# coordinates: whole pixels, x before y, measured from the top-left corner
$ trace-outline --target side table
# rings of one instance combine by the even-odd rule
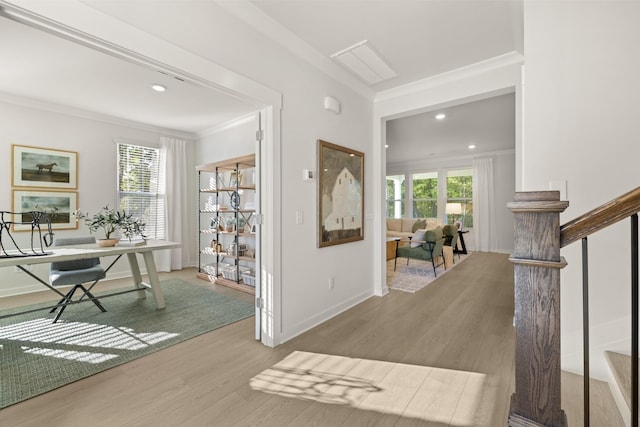
[[[467,251],[464,239],[464,234],[468,233],[469,231],[470,230],[461,231],[463,230],[458,230],[459,240],[462,250],[458,249],[458,242],[456,242],[456,246],[454,252],[460,254],[467,254]]]

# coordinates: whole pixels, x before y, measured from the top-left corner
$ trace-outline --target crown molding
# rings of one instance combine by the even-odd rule
[[[23,107],[65,115],[73,117],[101,122],[160,134],[186,139],[192,141],[197,140],[197,135],[192,133],[149,125],[94,112],[35,99],[2,92],[0,92],[0,102],[11,104]]]
[[[233,1],[216,1],[217,5],[247,24],[273,41],[282,46],[301,59],[338,81],[344,84],[367,99],[372,100],[376,94],[374,90],[337,64],[331,59],[320,52],[247,0],[235,0]]]
[[[514,51],[443,73],[409,83],[376,93],[374,102],[384,101],[426,90],[449,83],[458,81],[506,67],[511,66],[521,66],[524,62],[524,56],[517,52]]]

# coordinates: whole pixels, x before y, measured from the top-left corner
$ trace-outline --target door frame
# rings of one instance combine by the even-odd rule
[[[261,343],[273,347],[279,343],[281,308],[279,304],[281,269],[281,234],[277,219],[280,218],[280,169],[281,133],[280,125],[282,104],[281,93],[190,52],[99,12],[79,2],[32,2],[25,6],[19,6],[15,2],[0,0],[0,12],[4,17],[80,44],[118,58],[143,66],[177,75],[203,87],[219,91],[254,105],[261,113],[264,131],[260,159],[262,255],[259,263],[260,309],[261,316],[255,321],[260,323]]]

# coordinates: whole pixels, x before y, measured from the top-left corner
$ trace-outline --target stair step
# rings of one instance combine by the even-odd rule
[[[631,414],[631,357],[627,355],[609,351],[605,351],[605,356],[616,384],[615,391],[618,395],[618,405],[624,416],[630,418]]]
[[[620,427],[625,427],[625,422],[617,407],[614,397],[607,383],[600,380],[590,379],[590,425],[595,426]],[[584,425],[583,376],[563,371],[561,371],[561,382],[562,386],[561,395],[562,408],[565,412],[567,417],[568,426],[580,426]]]

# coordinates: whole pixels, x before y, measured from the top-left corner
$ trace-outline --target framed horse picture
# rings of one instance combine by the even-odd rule
[[[12,145],[12,185],[15,187],[38,187],[54,189],[77,189],[77,152],[17,145]]]

